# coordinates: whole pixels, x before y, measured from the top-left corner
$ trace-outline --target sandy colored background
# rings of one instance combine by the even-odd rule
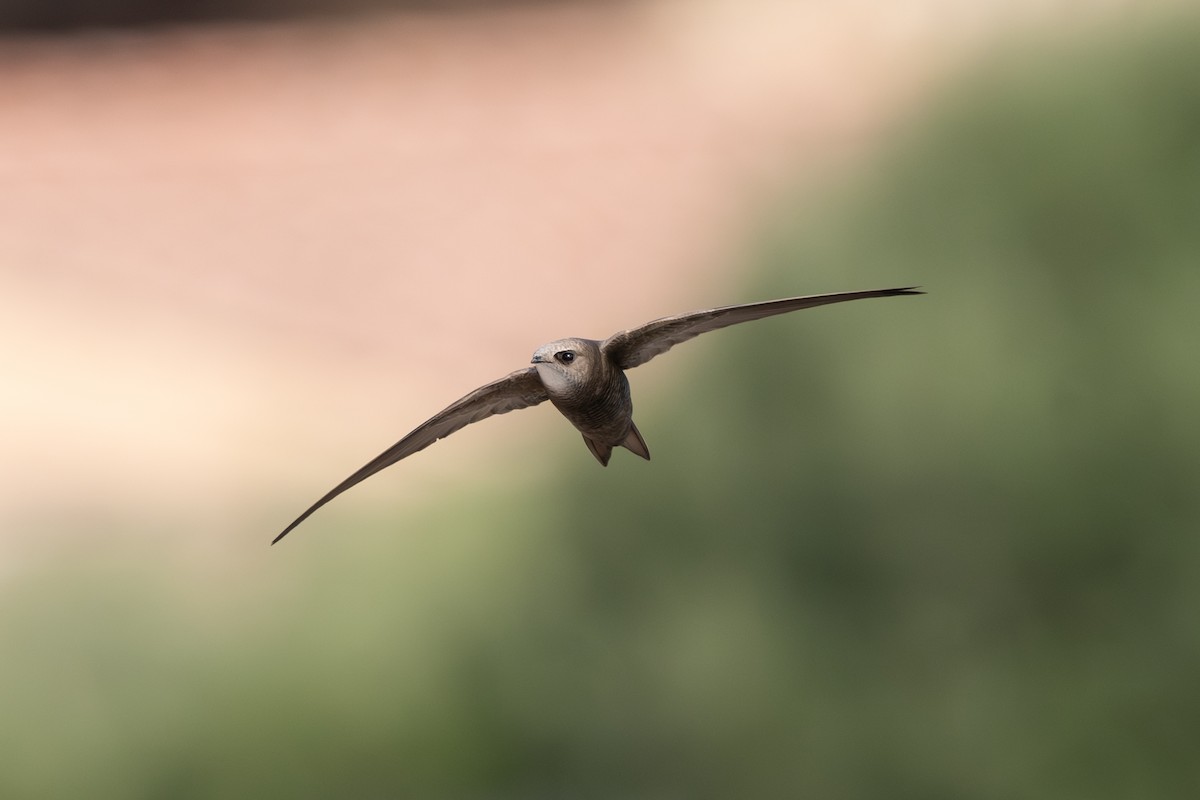
[[[186,511],[198,524],[237,518],[243,503],[268,495],[294,496],[299,506],[458,395],[520,365],[538,344],[565,335],[602,336],[664,313],[751,299],[738,291],[738,251],[778,192],[806,174],[811,184],[861,158],[918,107],[922,93],[1018,28],[1087,23],[1128,12],[1124,4],[960,3],[740,3],[709,1],[550,8],[456,15],[370,16],[351,20],[84,33],[0,40],[0,440],[4,441],[0,519],[9,530],[29,529],[29,513],[119,517],[169,509]],[[454,451],[423,453],[424,469],[361,489],[393,495],[516,442],[527,431],[558,438],[538,420],[512,419],[454,444]],[[796,294],[873,287],[871,264],[839,285],[798,284]]]

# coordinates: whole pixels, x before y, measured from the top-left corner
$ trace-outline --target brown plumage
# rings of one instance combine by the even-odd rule
[[[607,467],[613,448],[622,446],[649,461],[649,449],[633,421],[629,383],[623,371],[639,366],[680,343],[707,332],[748,321],[827,304],[874,297],[923,294],[911,286],[902,288],[816,295],[709,309],[658,319],[641,326],[614,334],[604,341],[576,338],[561,339],[540,347],[534,354],[530,366],[475,390],[438,413],[324,495],[277,536],[273,545],[330,500],[368,477],[472,423],[494,415],[533,406],[548,400],[580,431],[589,450],[602,465]]]

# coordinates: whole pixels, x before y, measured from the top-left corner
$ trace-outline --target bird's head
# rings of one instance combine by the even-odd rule
[[[557,394],[561,395],[573,393],[600,370],[601,354],[598,341],[574,338],[568,338],[555,341],[542,346],[533,355],[531,362],[537,369],[543,383],[552,395]]]

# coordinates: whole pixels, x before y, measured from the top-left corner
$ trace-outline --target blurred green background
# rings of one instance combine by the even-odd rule
[[[859,289],[864,264],[928,289],[927,297],[865,301],[757,324],[689,344],[684,379],[653,393],[632,373],[639,422],[656,460],[621,457],[601,471],[570,435],[534,480],[453,486],[400,514],[344,502],[337,515],[317,516],[271,553],[269,571],[184,567],[113,522],[112,530],[0,584],[0,797],[833,798],[1192,798],[1200,785],[1200,368],[1200,29],[1190,17],[1160,25],[1004,49],[951,87],[850,185],[779,206],[747,260],[745,299],[793,294],[796,287]],[[273,498],[248,514],[247,548],[259,548],[306,498]]]

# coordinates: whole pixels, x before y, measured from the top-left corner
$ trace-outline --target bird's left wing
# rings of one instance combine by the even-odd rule
[[[276,543],[319,508],[349,488],[402,459],[419,451],[470,424],[491,416],[536,405],[549,398],[535,368],[529,367],[512,373],[505,377],[485,385],[464,396],[422,424],[323,496],[279,534],[271,543]]]
[[[704,333],[740,323],[822,305],[872,297],[924,294],[913,287],[814,295],[709,309],[658,319],[641,326],[614,334],[601,344],[602,351],[621,369],[629,369],[643,364],[674,346]]]

